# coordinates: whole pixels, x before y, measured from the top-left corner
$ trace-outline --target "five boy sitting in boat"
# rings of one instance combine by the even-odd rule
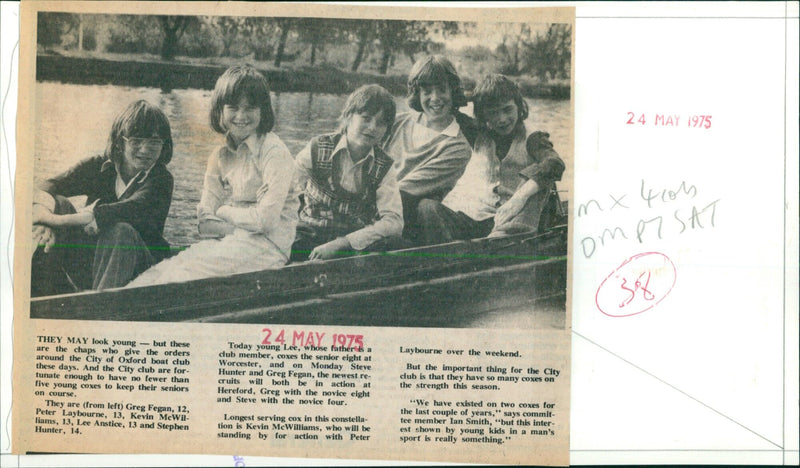
[[[280,267],[288,261],[290,244],[292,261],[332,259],[349,251],[375,251],[540,230],[553,226],[560,206],[554,183],[560,179],[565,167],[546,134],[527,127],[528,108],[516,85],[504,75],[490,75],[477,85],[473,96],[475,120],[457,111],[468,102],[453,64],[441,55],[423,58],[412,67],[408,82],[408,102],[413,111],[397,116],[393,97],[379,85],[362,86],[349,96],[342,111],[339,131],[314,137],[292,160],[283,144],[271,130],[274,120],[265,79],[251,67],[231,67],[216,85],[211,120],[213,129],[224,134],[227,142],[211,155],[198,214],[207,239],[127,283],[165,255],[153,249],[152,236],[160,237],[171,198],[171,178],[163,166],[171,155],[169,123],[122,129],[119,156],[110,150],[104,161],[116,167],[116,177],[105,190],[111,194],[68,218],[59,218],[60,212],[49,197],[37,196],[36,204],[48,203],[50,208],[34,210],[34,242],[40,246],[33,257],[32,296],[128,285],[132,287]],[[86,258],[70,264],[69,255],[48,253],[52,244],[69,239],[60,227],[74,225],[98,239],[108,239],[114,223],[105,222],[110,207],[127,199],[142,199],[139,191],[155,183],[165,176],[170,189],[153,199],[150,211],[136,211],[134,202],[121,205],[114,220],[138,217],[130,224],[160,228],[131,237],[140,255],[114,256],[118,243],[94,251],[94,268]],[[47,278],[59,276],[62,271],[67,279],[81,278],[80,283],[58,290],[41,289]],[[56,182],[66,177],[60,176],[47,184],[47,192],[60,196]],[[142,147],[161,157],[145,160]],[[225,187],[234,192],[240,199],[226,199]],[[98,166],[98,181],[105,170]],[[77,190],[63,192],[67,197]]]

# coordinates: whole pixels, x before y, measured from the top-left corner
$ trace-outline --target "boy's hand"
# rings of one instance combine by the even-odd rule
[[[32,231],[33,244],[36,248],[40,245],[44,245],[44,252],[48,253],[56,241],[54,230],[48,226],[38,224],[34,224]],[[32,250],[35,252],[35,248]]]
[[[99,230],[95,219],[93,219],[90,223],[85,225],[84,228],[84,232],[88,234],[88,235],[95,236],[97,235]]]
[[[99,200],[95,200],[92,204],[86,206],[77,211],[75,215],[76,224],[83,225],[85,229],[90,224],[94,223],[96,228],[95,218],[93,211],[95,206]]]
[[[218,217],[227,222],[231,222],[230,221],[229,211],[231,207],[228,205],[221,205],[217,210],[215,214]]]
[[[527,201],[527,198],[524,199],[518,196],[512,196],[508,201],[499,207],[495,216],[495,226],[500,226],[509,221],[521,212]]]
[[[43,205],[39,204],[34,204],[32,210],[32,223],[35,225],[48,224],[52,216],[52,211]]]
[[[339,237],[329,242],[316,247],[312,250],[309,256],[309,260],[325,260],[335,258],[339,256],[340,252],[353,250],[349,242],[345,237]]]
[[[539,185],[533,179],[529,179],[516,190],[509,200],[499,207],[495,216],[495,227],[502,225],[509,221],[521,212],[530,197],[539,191]]]
[[[235,227],[227,222],[213,219],[206,219],[200,221],[198,225],[198,230],[201,238],[221,238],[235,231]]]

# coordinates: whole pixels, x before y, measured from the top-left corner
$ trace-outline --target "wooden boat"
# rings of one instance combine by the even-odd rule
[[[565,328],[567,226],[559,226],[542,233],[526,233],[504,237],[480,239],[381,253],[363,254],[322,262],[307,262],[292,264],[280,269],[140,288],[120,289],[36,298],[30,301],[30,318],[143,321],[392,326],[432,327],[517,327],[526,322],[532,327]]]

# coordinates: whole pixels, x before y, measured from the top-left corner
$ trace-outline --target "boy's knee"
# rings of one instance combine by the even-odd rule
[[[428,220],[434,217],[438,217],[438,215],[441,209],[442,205],[441,203],[435,200],[427,199],[422,199],[419,203],[417,209],[417,217],[421,220]]]
[[[101,239],[104,243],[119,244],[137,244],[142,242],[141,237],[136,229],[128,223],[124,222],[119,222],[111,226],[111,227],[101,234]]]
[[[59,215],[73,214],[77,212],[74,206],[68,198],[61,195],[54,195],[53,198],[55,202],[53,213]]]

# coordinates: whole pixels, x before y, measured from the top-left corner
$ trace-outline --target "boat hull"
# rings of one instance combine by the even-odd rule
[[[518,327],[520,320],[531,320],[531,327],[564,328],[566,289],[566,228],[560,228],[541,234],[524,234],[500,238],[472,240],[399,251],[356,256],[323,262],[292,264],[281,269],[139,288],[121,289],[31,299],[30,318],[143,321],[252,323],[448,327],[500,326],[515,317],[507,326]]]

